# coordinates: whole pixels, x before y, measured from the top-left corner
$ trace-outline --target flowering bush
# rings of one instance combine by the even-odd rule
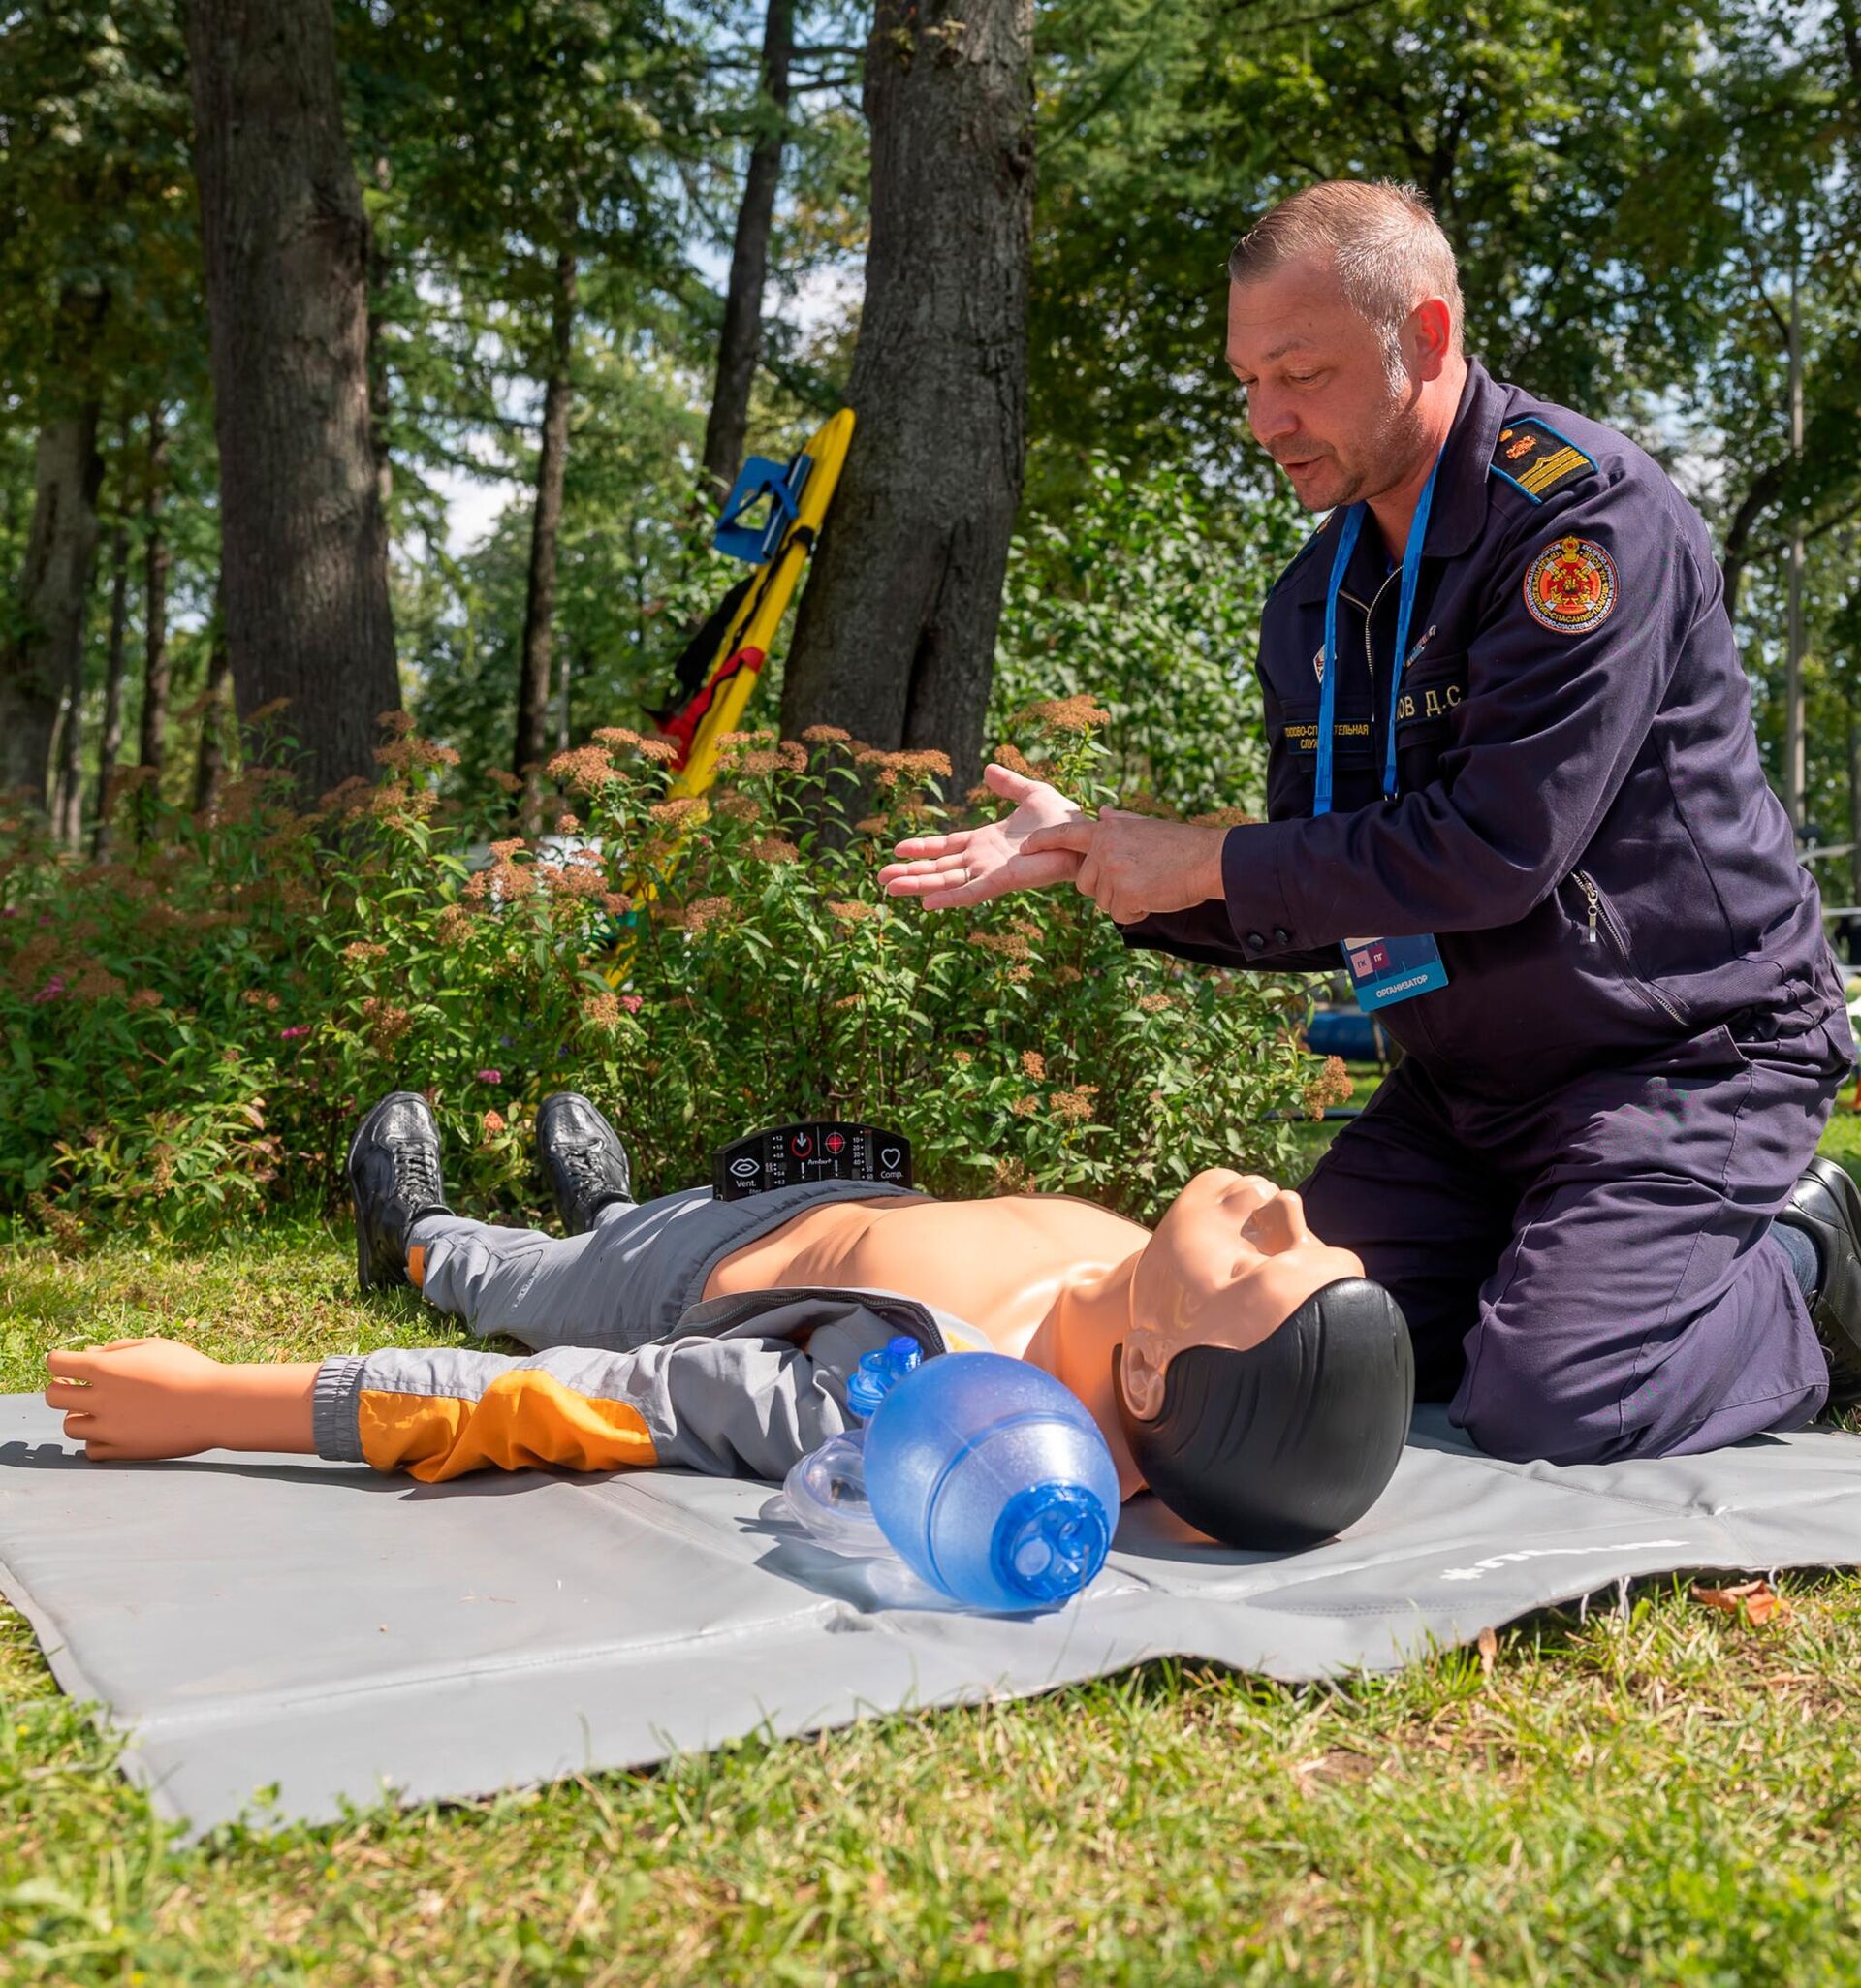
[[[83,868],[53,856],[20,818],[0,824],[0,1206],[29,1209],[62,1234],[102,1209],[143,1211],[170,1224],[341,1193],[341,1159],[357,1114],[391,1087],[425,1090],[442,1120],[456,1202],[508,1213],[540,1205],[528,1136],[537,1100],[557,1087],[586,1089],[628,1137],[643,1193],[704,1180],[716,1144],[791,1117],[853,1115],[898,1127],[914,1140],[921,1184],[950,1194],[1063,1189],[1151,1216],[1198,1167],[1226,1163],[1283,1173],[1295,1163],[1283,1112],[1329,1102],[1339,1077],[1297,1047],[1304,996],[1289,982],[1208,973],[1125,950],[1115,929],[1072,891],[1010,898],[968,914],[884,900],[873,878],[897,835],[948,817],[936,795],[941,754],[877,754],[826,728],[798,742],[748,733],[728,742],[725,779],[703,800],[669,798],[666,743],[614,729],[551,763],[571,806],[552,837],[496,839],[473,866],[471,816],[437,801],[431,777],[449,751],[394,728],[378,783],[350,782],[307,815],[291,810],[264,767],[235,778],[213,819],[163,816],[140,796],[148,836],[122,860]],[[1068,787],[1097,797],[1096,711],[1078,697],[1028,713],[1023,740]]]

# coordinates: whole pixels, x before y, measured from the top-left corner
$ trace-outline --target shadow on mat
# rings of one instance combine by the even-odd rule
[[[406,1481],[361,1467],[348,1470],[311,1464],[269,1464],[197,1456],[174,1459],[91,1461],[84,1456],[80,1447],[68,1447],[52,1440],[36,1443],[16,1439],[0,1443],[0,1467],[39,1471],[67,1471],[121,1475],[185,1471],[283,1483],[303,1483],[406,1496]]]

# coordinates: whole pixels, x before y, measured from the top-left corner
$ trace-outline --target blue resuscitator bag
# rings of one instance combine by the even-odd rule
[[[1056,1378],[1024,1362],[990,1353],[959,1353],[924,1361],[916,1340],[901,1335],[863,1360],[847,1385],[848,1408],[868,1418],[866,1427],[836,1436],[794,1466],[783,1487],[789,1511],[819,1543],[851,1558],[897,1558],[944,1602],[1001,1613],[1060,1607],[1097,1575],[1109,1548],[1120,1504],[1116,1469],[1106,1443],[1079,1400]]]

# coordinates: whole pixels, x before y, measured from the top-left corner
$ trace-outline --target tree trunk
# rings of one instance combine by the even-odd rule
[[[59,388],[47,390],[37,439],[34,510],[16,595],[16,625],[0,644],[0,789],[24,788],[43,808],[50,802],[52,738],[61,701],[81,673],[85,615],[97,532],[96,504],[104,464],[96,444],[99,409],[94,387],[84,387],[75,401]],[[56,378],[87,380],[90,350],[109,304],[104,295],[67,291],[59,301],[60,344]]]
[[[1728,523],[1720,555],[1724,606],[1728,616],[1735,619],[1743,573],[1747,562],[1751,534],[1766,510],[1777,501],[1785,482],[1790,465],[1787,458],[1772,462],[1754,473]]]
[[[167,592],[172,556],[164,522],[169,456],[168,437],[159,406],[149,416],[148,474],[144,501],[144,669],[140,739],[140,764],[160,773],[164,767],[171,671],[167,625]]]
[[[81,760],[84,653],[87,644],[80,642],[78,652],[79,675],[72,681],[63,707],[53,817],[54,833],[59,845],[77,854],[82,850],[82,774]]]
[[[1849,902],[1861,906],[1861,723],[1858,719],[1854,705],[1850,701],[1846,718],[1846,735],[1848,776]],[[1850,949],[1850,963],[1854,962]]]
[[[217,805],[227,768],[224,734],[231,678],[231,660],[225,637],[223,606],[216,597],[201,719],[201,728],[193,805],[196,812],[210,814]]]
[[[788,660],[781,724],[790,737],[815,722],[836,723],[883,747],[942,747],[954,761],[959,791],[973,778],[979,761],[1005,563],[1024,475],[1026,382],[1026,326],[1033,178],[1030,0],[880,0],[866,57],[865,103],[872,133],[871,224],[863,313],[848,396],[860,420]]]
[[[381,248],[380,237],[371,231],[368,258],[367,354],[370,450],[374,465],[378,506],[385,525],[389,517],[393,486],[393,468],[389,433],[392,399],[386,351],[381,332],[383,323],[382,306],[390,275],[389,258]],[[392,181],[387,158],[376,156],[373,174],[377,190],[385,194]]]
[[[570,405],[570,370],[576,304],[576,257],[567,246],[558,253],[552,307],[552,337],[539,455],[512,772],[525,782],[524,820],[527,833],[535,834],[542,823],[542,762],[548,746],[553,617]]]
[[[369,231],[344,132],[330,0],[193,0],[186,13],[220,471],[225,628],[240,714],[289,699],[281,735],[306,795],[313,799],[348,775],[373,776],[378,714],[399,707],[383,520],[370,429],[367,344]]]
[[[126,670],[126,637],[129,557],[128,527],[119,520],[113,529],[111,541],[111,587],[109,643],[106,663],[105,699],[100,740],[92,851],[94,861],[106,860],[110,848],[110,815],[115,768],[122,742],[122,695]]]
[[[768,0],[757,110],[759,132],[751,150],[739,215],[725,301],[713,394],[704,445],[704,475],[718,498],[729,489],[742,459],[750,397],[762,347],[762,311],[769,245],[784,143],[794,35],[795,0]]]

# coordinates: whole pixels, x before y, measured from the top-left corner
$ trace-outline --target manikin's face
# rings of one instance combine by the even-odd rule
[[[1361,1260],[1350,1251],[1325,1245],[1310,1235],[1299,1196],[1258,1177],[1213,1169],[1192,1178],[1164,1216],[1137,1263],[1132,1289],[1133,1330],[1124,1343],[1121,1366],[1124,1392],[1132,1412],[1148,1421],[1162,1410],[1167,1365],[1177,1352],[1204,1344],[1245,1350],[1258,1344],[1328,1283],[1364,1275]]]
[[[1299,503],[1309,513],[1376,498],[1409,477],[1428,449],[1419,410],[1420,389],[1413,364],[1414,320],[1403,328],[1396,378],[1380,332],[1347,301],[1327,258],[1305,258],[1230,289],[1227,360],[1244,390],[1251,431],[1287,473]]]

